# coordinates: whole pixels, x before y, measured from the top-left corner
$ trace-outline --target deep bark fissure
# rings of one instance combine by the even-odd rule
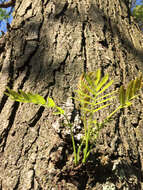
[[[3,133],[3,143],[2,152],[4,152],[6,145],[8,136],[14,122],[17,110],[18,110],[19,104],[20,103],[16,102],[13,104],[13,110],[12,108],[11,114],[8,120],[9,120],[9,121],[8,125],[6,129]]]
[[[75,95],[74,91],[72,94],[72,103],[74,106],[74,107],[71,113],[70,123],[74,123],[75,117],[77,114],[77,113],[80,114],[79,112],[81,111],[76,108],[76,104],[74,99]]]
[[[14,190],[18,190],[18,189],[20,182],[20,176],[19,176],[16,184],[14,188],[12,189]]]
[[[8,96],[4,94],[3,97],[2,98],[0,104],[0,112],[1,114],[2,110],[6,103],[8,99]],[[7,91],[3,92],[5,93]]]
[[[19,103],[15,102],[14,104],[13,102],[13,108],[10,115],[8,119],[9,121],[7,128],[3,131],[2,136],[2,138],[0,140],[2,143],[2,151],[3,153],[6,145],[8,135],[11,128],[14,122],[15,116],[16,116],[16,112],[19,106]],[[13,80],[14,74],[14,68],[13,63],[14,62],[10,61],[8,72],[9,80],[7,81],[7,85],[5,86],[12,88],[14,83],[14,78]],[[8,97],[6,97],[5,93],[2,98],[1,100],[0,109],[0,113],[1,113],[8,99]],[[5,89],[4,93],[7,91]]]
[[[7,47],[3,53],[7,56],[9,47],[11,49],[10,58],[8,62],[8,67],[2,65],[5,60],[5,64],[8,60],[1,56],[1,72],[5,71],[3,76],[5,81],[1,80],[2,92],[5,92],[5,85],[13,89],[19,89],[39,93],[45,97],[50,96],[64,109],[71,114],[69,119],[74,125],[76,115],[80,116],[80,112],[76,108],[76,102],[72,100],[72,105],[69,111],[67,97],[74,96],[73,92],[78,82],[78,78],[82,72],[93,71],[100,67],[103,74],[108,72],[115,81],[115,89],[123,83],[127,83],[132,78],[136,76],[140,68],[137,64],[142,62],[141,35],[129,17],[128,7],[126,3],[120,0],[92,1],[84,0],[74,1],[67,0],[63,1],[47,0],[40,1],[36,0],[21,0],[21,2],[16,1],[16,11],[11,30],[9,32],[9,38],[5,41],[13,45]],[[112,122],[105,127],[101,132],[97,141],[96,146],[89,158],[87,164],[74,167],[72,163],[73,159],[72,150],[72,145],[70,137],[63,125],[63,119],[58,116],[52,116],[52,110],[47,111],[44,107],[37,108],[36,106],[22,104],[10,103],[7,97],[4,94],[1,98],[0,111],[1,115],[0,141],[3,151],[0,160],[0,181],[2,181],[1,189],[5,190],[10,188],[14,190],[23,188],[28,189],[52,189],[52,188],[77,190],[92,189],[98,190],[103,189],[142,189],[141,185],[142,181],[143,156],[142,141],[143,136],[141,131],[142,123],[142,110],[141,105],[142,101],[137,101],[133,108],[126,111],[124,117],[122,111],[116,114]],[[98,113],[99,121],[103,119],[108,110]],[[79,120],[77,125],[81,124]]]
[[[35,115],[31,120],[29,123],[29,125],[30,127],[34,127],[40,119],[45,109],[44,107],[40,107],[36,114]]]
[[[30,3],[30,4],[25,10],[25,14],[27,14],[28,10],[30,10],[32,7],[32,3]]]
[[[12,88],[13,87],[14,79],[13,80],[14,74],[14,68],[13,63],[11,60],[9,67],[8,74],[9,78],[7,82],[6,87]],[[0,103],[0,113],[1,113],[8,99],[8,98],[4,93]],[[7,90],[4,91],[4,92],[5,93]]]
[[[82,45],[81,43],[82,50],[80,51],[83,51],[84,58],[84,62],[83,66],[84,68],[84,72],[88,71],[87,70],[87,61],[86,48],[86,40],[85,31],[87,24],[87,22],[83,22],[82,25]]]
[[[66,1],[62,9],[59,13],[55,15],[55,18],[58,19],[62,16],[64,16],[64,14],[66,11],[68,7],[69,3]]]
[[[33,175],[31,183],[31,189],[34,189],[34,183],[35,175],[35,171],[33,167]]]
[[[21,82],[21,84],[19,86],[18,90],[22,89],[25,83],[29,78],[30,74],[30,68],[32,67],[28,66],[27,69],[25,76]]]

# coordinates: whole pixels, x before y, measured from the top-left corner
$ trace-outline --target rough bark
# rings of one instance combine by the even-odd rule
[[[115,88],[137,76],[139,70],[143,71],[143,45],[142,34],[130,16],[127,2],[122,0],[41,0],[16,0],[15,9],[13,14],[14,18],[10,29],[5,35],[2,40],[0,63],[0,89],[1,93],[0,116],[0,190],[40,190],[61,189],[65,190],[88,189],[98,190],[103,189],[123,189],[128,190],[139,189],[143,189],[142,179],[143,165],[143,122],[142,97],[136,100],[132,108],[125,110],[125,113],[120,112],[108,126],[101,131],[95,152],[91,155],[87,164],[78,168],[73,168],[72,163],[72,153],[70,137],[67,135],[68,130],[62,127],[61,118],[57,116],[53,116],[50,111],[32,104],[19,104],[8,99],[4,94],[7,85],[15,90],[20,89],[37,93],[45,97],[49,96],[53,98],[58,105],[62,105],[66,111],[71,113],[71,117],[73,122],[79,113],[75,108],[74,101],[70,101],[69,97],[73,95],[78,79],[82,72],[91,71],[101,68],[103,73],[108,73],[114,81]],[[98,116],[101,120],[106,114],[108,110],[104,110],[104,112],[100,112]]]

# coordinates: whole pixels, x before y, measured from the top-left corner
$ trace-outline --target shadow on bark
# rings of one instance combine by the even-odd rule
[[[55,83],[61,80],[61,84],[65,83],[63,78],[65,75],[64,69],[67,64],[70,53],[70,48],[66,50],[65,54],[62,59],[58,62],[54,62],[52,58],[44,64],[44,53],[49,50],[53,43],[51,39],[47,37],[41,39],[41,35],[40,30],[42,30],[42,23],[39,23],[30,19],[28,21],[22,24],[21,29],[17,29],[17,34],[15,29],[11,29],[11,35],[13,40],[24,31],[28,34],[30,29],[31,38],[26,39],[25,37],[21,36],[23,42],[23,48],[19,50],[21,55],[15,55],[14,48],[18,41],[12,42],[13,47],[13,51],[11,59],[12,64],[9,65],[3,72],[8,72],[11,79],[10,84],[11,89],[14,85],[14,81],[18,80],[20,76],[24,73],[25,75],[21,81],[19,87],[22,89],[28,79],[31,83],[31,86],[38,88],[39,91],[48,91],[50,87],[54,87]],[[61,171],[58,175],[58,182],[65,181],[73,184],[80,190],[86,189],[88,183],[91,189],[96,186],[97,182],[103,184],[107,181],[110,181],[117,186],[122,186],[122,181],[126,181],[128,185],[129,189],[141,189],[139,182],[135,183],[135,184],[127,180],[132,176],[138,179],[138,181],[141,181],[141,170],[140,161],[137,160],[135,165],[126,163],[122,161],[116,164],[115,162],[123,158],[110,156],[107,162],[103,163],[100,161],[101,154],[94,153],[90,156],[89,160],[86,165],[80,165],[77,167],[73,167],[72,163],[68,163],[68,159],[66,153],[67,148],[70,154],[72,154],[72,147],[71,142],[66,143],[68,144],[64,144],[61,155],[64,157],[60,160],[55,161],[55,167]],[[46,32],[48,33],[48,22],[51,22],[53,25],[59,21],[62,26],[63,23],[68,24],[74,24],[83,23],[83,25],[89,25],[90,28],[90,22],[91,22],[100,27],[102,27],[104,35],[108,32],[113,36],[117,36],[120,41],[120,45],[123,49],[123,51],[126,50],[125,54],[129,52],[140,60],[139,62],[143,62],[143,51],[135,47],[133,43],[129,40],[126,34],[122,32],[118,25],[118,20],[112,20],[111,18],[104,14],[103,10],[101,10],[93,5],[90,6],[89,13],[86,18],[84,11],[81,16],[77,9],[68,9],[68,4],[67,2],[64,4],[58,4],[59,8],[56,14],[47,15],[47,28]],[[30,127],[34,127],[40,119],[44,111],[44,108],[40,107],[34,117],[30,120],[28,124]],[[103,48],[108,48],[110,42],[105,38],[101,38],[98,43],[102,45]],[[9,123],[11,129],[15,118],[15,114],[13,112],[10,117],[13,121]],[[71,83],[64,87],[63,89],[68,91],[71,86]],[[82,36],[82,46],[86,46],[84,36]],[[1,106],[2,109],[7,99],[4,95],[2,101],[5,101]],[[113,51],[117,54],[116,47],[114,43]],[[49,154],[58,150],[54,147]],[[43,81],[44,85],[38,84],[38,81]],[[58,72],[59,78],[55,78]],[[62,86],[55,86],[58,88],[62,88]],[[128,155],[123,155],[124,159]],[[52,55],[48,55],[47,57],[52,57]],[[57,92],[57,96],[61,97],[60,96]],[[126,17],[121,19],[127,19]],[[70,80],[74,82],[74,79]],[[9,135],[6,133],[6,137]],[[113,172],[113,167],[115,169]],[[18,109],[18,106],[15,108]]]
[[[140,166],[131,164],[131,165],[128,164],[126,160],[117,161],[118,157],[113,159],[111,157],[108,161],[108,162],[104,160],[101,161],[101,154],[95,153],[96,154],[92,153],[90,157],[88,162],[84,165],[81,164],[76,167],[75,166],[66,164],[63,168],[59,167],[57,167],[61,172],[57,175],[58,179],[55,184],[55,185],[59,183],[64,180],[67,183],[71,183],[76,186],[78,190],[92,189],[99,186],[96,185],[99,184],[105,185],[107,181],[112,184],[113,184],[117,187],[116,188],[120,189],[124,188],[124,180],[128,184],[128,188],[131,189],[135,190],[137,189],[141,189],[141,186],[139,182],[137,184],[135,178],[140,180],[141,182],[142,176],[140,169],[139,170]],[[116,162],[118,162],[117,164],[116,166]]]
[[[142,62],[143,60],[143,50],[141,50],[135,47],[133,43],[130,41],[125,33],[121,31],[117,23],[118,23],[118,18],[115,20],[104,14],[103,10],[101,10],[93,4],[92,3],[89,10],[89,14],[88,14],[86,19],[84,18],[85,13],[83,12],[81,16],[77,9],[73,10],[75,9],[68,8],[68,2],[64,2],[66,3],[55,5],[60,9],[55,14],[47,15],[48,21],[52,22],[53,26],[59,19],[61,23],[61,26],[64,22],[68,24],[76,23],[80,23],[89,24],[90,26],[90,22],[92,22],[96,25],[101,26],[99,25],[103,26],[103,31],[105,35],[107,33],[105,32],[110,32],[113,36],[114,38],[115,34],[119,38],[121,43],[121,47],[125,48],[127,52],[125,52],[125,54],[130,53],[136,57]],[[33,21],[28,20],[28,21],[23,23],[24,32],[25,31],[29,32],[33,35],[27,42],[24,38],[23,40],[25,44],[23,51],[23,56],[20,57],[20,62],[19,62],[15,65],[14,66],[14,72],[18,73],[17,74],[17,78],[28,66],[29,71],[34,65],[34,64],[38,66],[37,67],[41,66],[42,70],[47,71],[54,74],[57,70],[61,72],[61,65],[65,65],[66,60],[69,55],[69,53],[67,53],[66,59],[59,63],[59,67],[55,68],[53,68],[52,61],[47,63],[47,66],[42,65],[43,60],[41,60],[45,57],[41,56],[40,56],[38,60],[36,58],[35,62],[30,62],[31,60],[39,50],[40,40],[40,33],[39,31],[37,35],[37,31],[39,30],[40,24],[39,22]],[[103,47],[108,48],[109,42],[108,44],[108,39],[103,39],[98,42],[103,46]],[[53,45],[50,39],[49,37],[49,39],[45,39],[45,40],[47,44],[47,48]],[[37,76],[39,80],[43,78],[44,75],[40,73],[40,67],[39,69],[38,76]],[[128,24],[132,24],[130,20],[130,11],[128,11]],[[11,29],[11,33],[15,33],[15,29]],[[33,77],[35,78],[34,74],[37,75],[37,71],[35,71],[35,74],[33,72]],[[116,47],[114,47],[113,51],[116,51]],[[36,33],[35,39],[33,37]],[[127,19],[126,16],[125,18],[121,18],[123,19]],[[76,17],[74,14],[76,11]],[[125,3],[124,0],[123,3]],[[142,67],[141,70],[143,70]],[[29,76],[32,77],[32,75]],[[40,64],[39,62],[40,59]]]

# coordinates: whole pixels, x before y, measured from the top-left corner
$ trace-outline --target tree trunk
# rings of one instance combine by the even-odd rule
[[[101,68],[102,73],[109,73],[110,77],[114,80],[114,89],[126,83],[138,75],[139,70],[143,70],[143,37],[137,26],[130,15],[127,0],[61,0],[16,0],[15,10],[13,14],[14,18],[10,30],[2,37],[4,42],[5,48],[1,49],[0,66],[1,73],[0,82],[1,93],[0,116],[0,190],[41,190],[39,189],[47,190],[82,190],[86,189],[90,190],[121,189],[128,190],[143,189],[142,177],[143,173],[143,121],[142,98],[135,100],[133,106],[123,112],[118,112],[114,120],[105,127],[100,133],[95,152],[91,154],[88,163],[78,168],[73,167],[72,147],[70,138],[68,135],[68,128],[62,128],[61,117],[57,116],[53,116],[52,112],[36,105],[30,104],[23,104],[11,101],[4,93],[7,86],[15,90],[22,89],[23,91],[37,93],[45,97],[49,96],[53,98],[58,105],[62,105],[66,112],[71,113],[71,119],[74,123],[79,114],[75,107],[75,103],[70,98],[74,93],[79,78],[82,73],[88,71],[93,71]],[[101,121],[104,118],[108,110],[100,111],[98,116]]]

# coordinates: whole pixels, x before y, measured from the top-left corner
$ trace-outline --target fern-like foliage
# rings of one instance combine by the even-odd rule
[[[114,80],[110,80],[109,82],[109,77],[107,73],[104,77],[101,77],[101,70],[99,69],[95,72],[90,72],[82,74],[80,78],[78,86],[78,90],[76,91],[77,95],[75,99],[80,103],[82,113],[90,115],[112,104],[108,102],[110,101],[110,100],[116,97],[115,95],[116,91],[113,91],[109,93],[105,93],[106,90],[112,85],[113,81]]]
[[[9,91],[4,93],[11,98],[13,100],[18,102],[27,103],[31,103],[38,104],[38,105],[50,108],[54,108],[56,110],[55,114],[64,114],[64,110],[60,107],[56,105],[56,104],[52,98],[48,97],[46,101],[44,97],[43,97],[38,94],[34,94],[30,92],[26,93],[24,91],[20,90],[18,91],[20,92],[17,92],[13,90],[12,90],[8,87],[7,86],[7,91]]]
[[[106,90],[112,85],[113,81],[114,80],[109,80],[109,77],[107,73],[105,76],[101,77],[101,70],[99,69],[95,72],[90,72],[82,74],[80,78],[77,91],[76,90],[77,95],[75,99],[76,100],[80,103],[81,114],[81,118],[83,122],[84,128],[84,134],[83,138],[82,143],[85,147],[83,151],[83,158],[82,162],[85,163],[92,149],[92,147],[88,145],[95,142],[96,142],[99,132],[102,127],[104,127],[104,124],[107,123],[116,112],[121,109],[129,106],[132,104],[132,100],[137,97],[138,93],[142,86],[142,74],[134,80],[131,81],[126,88],[122,85],[119,90],[108,93],[107,92]],[[113,98],[117,98],[119,95],[119,101],[120,105],[105,118],[104,118],[102,123],[98,123],[96,118],[95,113],[96,112],[114,103],[111,101]],[[80,149],[81,151],[81,146]]]
[[[75,165],[77,165],[81,159],[83,164],[87,161],[87,159],[90,154],[98,136],[100,130],[106,122],[109,122],[110,118],[118,111],[123,108],[130,106],[132,104],[132,100],[139,95],[139,91],[142,87],[142,73],[134,80],[129,83],[126,88],[123,84],[119,90],[113,91],[108,94],[106,90],[113,84],[113,80],[109,80],[108,74],[102,77],[101,76],[101,70],[99,69],[95,72],[91,72],[83,73],[79,79],[78,88],[76,91],[76,95],[74,99],[79,102],[80,106],[81,114],[81,120],[83,121],[84,129],[83,128],[84,133],[79,146],[76,146],[72,126],[67,116],[64,111],[61,107],[57,106],[53,99],[49,97],[46,99],[38,94],[33,94],[29,92],[27,93],[21,90],[17,92],[8,88],[5,94],[15,101],[26,103],[32,103],[49,108],[53,108],[56,110],[55,114],[63,115],[70,129],[71,136],[73,148],[74,160]],[[113,111],[104,119],[102,123],[98,123],[96,118],[95,113],[96,112],[112,104],[113,104],[112,99],[118,97],[119,102],[119,106]],[[93,141],[94,138],[94,143]]]
[[[10,88],[7,87],[8,92],[4,93],[11,98],[13,100],[19,102],[28,103],[32,103],[41,105],[45,105],[46,104],[46,100],[41,96],[37,94],[33,94],[29,92],[27,93],[23,92],[25,91],[19,90],[19,93],[15,91],[10,89]]]
[[[123,108],[123,107],[127,107],[131,105],[132,104],[132,100],[138,96],[140,94],[138,94],[140,89],[142,88],[142,74],[140,74],[136,79],[131,81],[128,85],[126,89],[123,84],[120,88],[119,95],[120,106]]]
[[[101,125],[98,124],[96,119],[95,116],[95,112],[96,112],[112,104],[111,102],[108,102],[117,96],[115,96],[116,91],[113,91],[109,93],[108,94],[106,90],[113,84],[113,80],[109,80],[109,77],[107,73],[105,76],[101,77],[101,70],[99,69],[95,72],[91,72],[83,73],[79,79],[78,88],[76,92],[76,95],[74,99],[78,101],[80,105],[81,114],[81,118],[83,123],[84,129],[84,133],[82,141],[82,146],[85,147],[83,151],[83,158],[82,162],[85,163],[89,155],[92,148],[89,144],[96,142],[96,139],[98,135]]]

